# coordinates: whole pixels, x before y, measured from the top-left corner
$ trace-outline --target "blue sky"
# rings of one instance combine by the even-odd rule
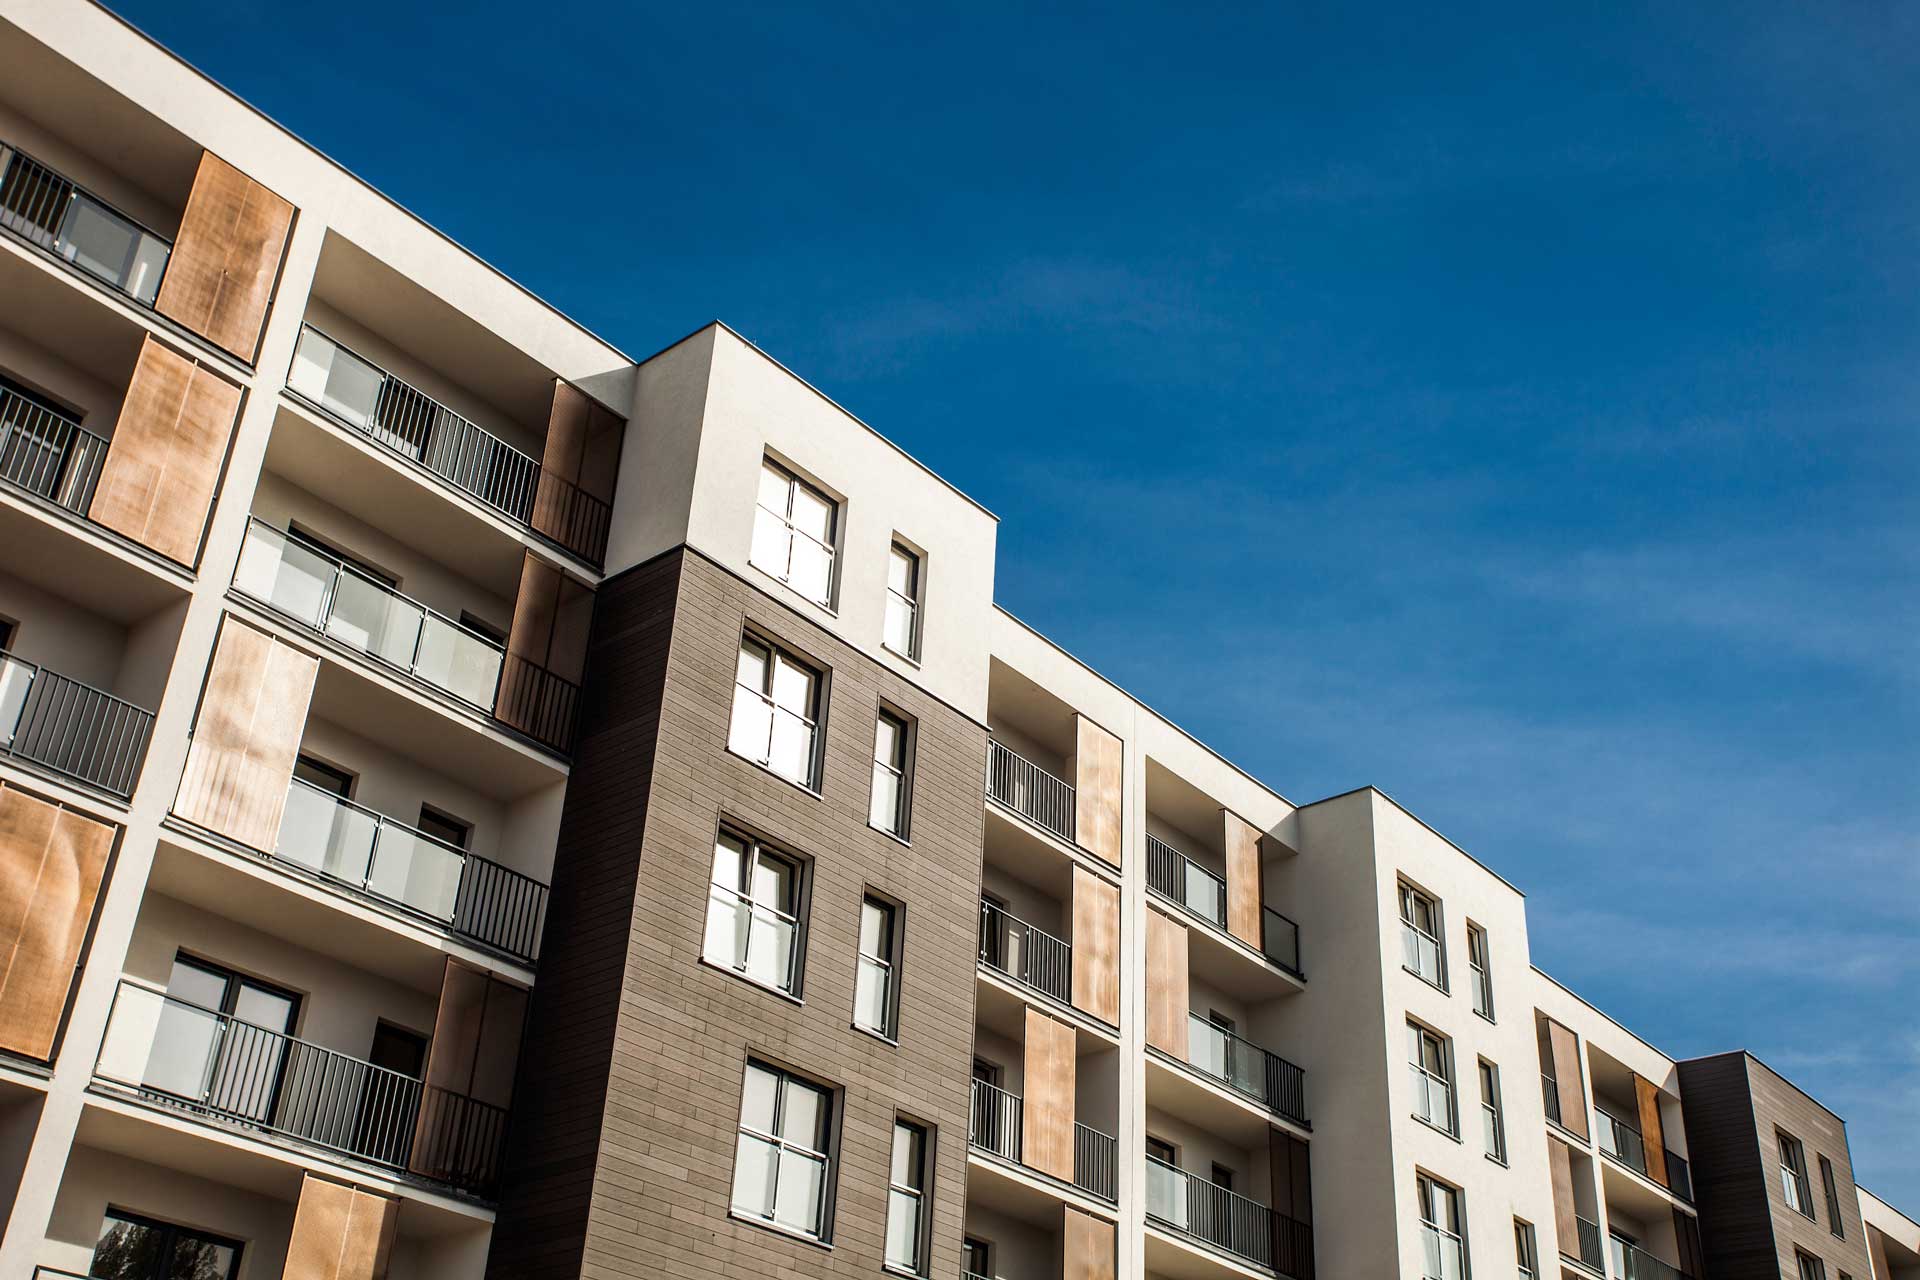
[[[638,356],[722,317],[1001,515],[1001,602],[1297,801],[1375,783],[1528,891],[1535,961],[1675,1056],[1747,1046],[1848,1118],[1860,1181],[1920,1212],[1920,760],[1919,254],[1920,11],[1893,6],[1715,5],[1035,6],[631,6],[550,0],[537,30],[506,6],[373,5],[118,0],[129,18],[558,306]]]

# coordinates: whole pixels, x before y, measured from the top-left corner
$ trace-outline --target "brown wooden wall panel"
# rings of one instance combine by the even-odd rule
[[[1077,715],[1075,769],[1076,836],[1079,844],[1115,866],[1122,866],[1122,744],[1118,738],[1082,715]]]
[[[1561,1127],[1585,1139],[1590,1135],[1578,1038],[1570,1029],[1548,1018],[1547,1031],[1561,1114]]]
[[[1550,1136],[1548,1140],[1549,1162],[1555,1210],[1556,1236],[1559,1252],[1566,1256],[1577,1258],[1581,1256],[1577,1215],[1577,1204],[1573,1178],[1570,1148],[1561,1140]]]
[[[467,1138],[490,1112],[470,1107],[462,1100],[470,1098],[486,1106],[506,1108],[510,1103],[527,1005],[527,992],[449,956],[444,965],[442,990],[423,1078],[427,1087],[416,1123],[408,1168],[427,1176],[442,1176],[477,1157]],[[460,1117],[472,1117],[471,1124],[453,1123]]]
[[[398,1219],[398,1201],[388,1196],[307,1174],[304,1177],[283,1273],[284,1280],[386,1280]]]
[[[9,787],[0,787],[0,1047],[35,1059],[50,1060],[115,834],[114,828]]]
[[[255,849],[271,850],[275,845],[318,667],[318,660],[230,617],[224,620],[209,671],[174,810],[176,815]]]
[[[240,403],[240,388],[148,337],[144,341],[89,507],[89,517],[182,565],[194,565]]]
[[[1074,1129],[1077,1063],[1075,1030],[1069,1025],[1028,1006],[1025,1012],[1024,1054],[1023,1162],[1032,1168],[1071,1183],[1074,1171]]]
[[[1635,1074],[1633,1080],[1635,1089],[1639,1123],[1645,1150],[1645,1160],[1648,1177],[1663,1187],[1669,1185],[1665,1156],[1666,1146],[1660,1107],[1659,1090],[1653,1083]]]
[[[292,221],[292,205],[211,153],[204,153],[155,304],[156,309],[247,362],[253,361]]]
[[[1257,950],[1262,947],[1262,869],[1260,849],[1261,831],[1229,811],[1223,810],[1224,844],[1226,853],[1228,930],[1233,936]]]
[[[1117,1027],[1119,1019],[1119,890],[1116,886],[1080,866],[1073,867],[1072,1003],[1076,1007]]]
[[[1309,1144],[1277,1129],[1269,1129],[1270,1204],[1276,1213],[1273,1219],[1273,1255],[1279,1272],[1296,1280],[1315,1280],[1315,1264],[1310,1234],[1297,1233],[1285,1219],[1291,1219],[1310,1227],[1313,1220]]]
[[[1707,1274],[1698,1221],[1692,1214],[1685,1213],[1675,1206],[1673,1213],[1679,1268],[1686,1277],[1703,1277]]]
[[[548,430],[542,456],[542,469],[609,503],[613,497],[625,420],[572,385],[556,379]]]
[[[1115,1224],[1071,1206],[1065,1206],[1062,1233],[1062,1280],[1115,1280],[1117,1265]]]
[[[1189,986],[1188,932],[1185,926],[1156,910],[1149,908],[1146,913],[1147,928],[1146,981],[1147,1043],[1183,1061],[1188,1058]]]

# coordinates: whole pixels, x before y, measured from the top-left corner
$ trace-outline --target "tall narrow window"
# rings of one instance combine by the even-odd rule
[[[762,465],[749,562],[819,605],[831,607],[838,505],[826,495],[768,458]]]
[[[897,1118],[894,1127],[891,1159],[885,1260],[888,1267],[913,1275],[926,1275],[927,1212],[926,1208],[928,1132],[918,1125]]]
[[[1473,1004],[1474,1011],[1490,1020],[1494,1019],[1494,1009],[1487,932],[1482,928],[1469,922],[1467,932]]]
[[[1456,1133],[1453,1091],[1448,1046],[1438,1035],[1410,1021],[1407,1025],[1410,1077],[1414,1099],[1414,1113],[1416,1117],[1449,1133]]]
[[[801,928],[798,913],[801,884],[800,864],[754,840],[723,830],[716,839],[703,956],[711,963],[790,994],[797,994]]]
[[[1781,1130],[1776,1130],[1780,1160],[1780,1168],[1784,1198],[1789,1207],[1812,1220],[1815,1216],[1808,1179],[1803,1147],[1799,1140]]]
[[[890,548],[883,643],[888,648],[904,657],[917,659],[919,651],[919,618],[921,579],[921,557],[896,541]]]
[[[817,737],[819,726],[820,674],[791,655],[748,634],[741,641],[728,749],[802,786],[817,790]]]
[[[1465,1242],[1465,1223],[1460,1191],[1422,1174],[1417,1176],[1417,1197],[1421,1214],[1423,1246],[1422,1280],[1465,1280],[1467,1269]]]
[[[877,714],[869,823],[881,831],[906,839],[908,833],[910,728],[904,719],[883,709]]]
[[[1501,1098],[1498,1067],[1485,1059],[1480,1059],[1478,1063],[1479,1086],[1481,1091],[1485,1148],[1486,1155],[1504,1164],[1507,1159],[1505,1141],[1503,1103]]]
[[[1539,1269],[1536,1231],[1531,1223],[1516,1218],[1514,1222],[1515,1248],[1518,1280],[1539,1280]]]
[[[827,1191],[831,1169],[832,1098],[827,1090],[772,1066],[749,1060],[746,1070],[737,1140],[731,1206],[736,1213],[818,1239],[827,1237]]]
[[[1820,1154],[1818,1161],[1821,1176],[1830,1232],[1837,1237],[1844,1238],[1844,1229],[1835,1171],[1830,1158]]]
[[[869,895],[862,903],[859,934],[854,1017],[856,1026],[889,1038],[895,1037],[897,1029],[897,981],[898,929],[896,907]]]
[[[1799,1280],[1826,1280],[1823,1260],[1795,1249]]]
[[[1430,983],[1445,990],[1446,981],[1440,907],[1434,898],[1402,882],[1399,887],[1400,912],[1402,921],[1403,957],[1405,967]]]

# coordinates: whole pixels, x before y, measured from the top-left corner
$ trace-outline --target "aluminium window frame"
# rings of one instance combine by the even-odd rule
[[[734,885],[723,886],[712,878],[711,863],[706,899],[710,909],[723,887],[732,896],[733,904],[747,906],[748,932],[743,952],[747,958],[742,968],[711,953],[707,931],[711,916],[703,920],[700,960],[705,965],[797,1002],[804,1000],[805,961],[809,933],[808,924],[812,870],[811,859],[795,853],[782,844],[762,838],[746,826],[723,818],[717,827],[712,841],[716,863],[724,842],[730,839],[744,845],[738,860],[739,874]],[[793,929],[788,958],[789,986],[764,981],[751,973],[752,931],[759,910],[766,910]],[[791,889],[791,909],[761,903],[752,897],[752,875],[762,855],[788,866]]]
[[[1426,1082],[1427,1087],[1418,1093],[1430,1102],[1432,1090],[1436,1085],[1445,1091],[1447,1111],[1444,1121],[1437,1121],[1429,1115],[1422,1115],[1417,1107],[1412,1113],[1414,1119],[1456,1139],[1460,1139],[1457,1070],[1451,1038],[1410,1016],[1405,1025],[1416,1037],[1410,1047],[1416,1056],[1408,1058],[1408,1069]],[[1435,1049],[1441,1072],[1438,1076],[1426,1066],[1425,1057],[1430,1041]]]
[[[815,796],[822,794],[830,669],[749,624],[742,628],[731,679],[736,694],[729,707],[726,748],[729,753]],[[795,779],[773,765],[773,742],[779,718],[785,714],[805,725],[809,738],[805,779]],[[736,748],[734,720],[742,691],[752,696],[765,707],[769,718],[766,754],[759,758]],[[811,704],[805,716],[779,705],[772,695],[781,661],[811,677]],[[752,688],[740,680],[740,658],[750,647],[763,653],[761,688]]]
[[[856,928],[856,957],[855,992],[852,1027],[891,1043],[897,1043],[899,1034],[904,946],[905,908],[900,902],[869,887],[863,893]],[[884,1027],[871,1027],[860,1021],[859,980],[862,969],[869,964],[880,971],[886,983]],[[866,911],[870,904],[885,911],[884,955],[873,955],[866,952],[863,939]]]
[[[787,569],[779,573],[755,559],[752,553],[754,534],[750,530],[748,564],[810,604],[836,615],[840,581],[841,561],[839,545],[845,523],[846,502],[768,451],[762,454],[760,469],[755,473],[754,530],[758,529],[761,512],[781,522],[787,539]],[[808,594],[792,582],[793,541],[801,537],[823,551],[827,560],[826,598],[822,600]],[[803,489],[829,510],[827,541],[823,542],[796,527],[793,518],[796,497]],[[769,469],[786,480],[785,510],[776,512],[760,501],[760,477]]]
[[[917,665],[922,651],[922,629],[926,555],[895,534],[890,541],[886,581],[881,644],[887,651]],[[905,611],[907,620],[906,648],[897,648],[889,638],[890,622],[895,602]],[[894,589],[892,568],[896,555],[906,560],[908,572],[908,595]]]
[[[728,1214],[738,1220],[792,1237],[831,1247],[835,1212],[843,1106],[842,1089],[804,1073],[788,1069],[767,1057],[748,1052],[740,1085],[740,1104],[736,1111],[735,1164],[729,1179]],[[775,1217],[746,1213],[734,1203],[734,1182],[739,1177],[738,1144],[740,1136],[748,1136],[775,1148],[773,1203],[778,1205],[779,1155],[791,1148],[806,1158],[817,1159],[821,1166],[821,1198],[818,1224],[812,1232],[782,1224]],[[788,1084],[796,1084],[821,1094],[824,1110],[824,1149],[815,1150],[777,1135],[786,1109]],[[744,1116],[749,1075],[757,1069],[776,1078],[773,1134],[748,1126]]]
[[[918,1135],[918,1187],[903,1185],[894,1179],[894,1148],[889,1149],[887,1221],[883,1238],[883,1269],[894,1274],[922,1277],[930,1275],[933,1184],[936,1128],[903,1113],[895,1113],[891,1143],[898,1145],[902,1129]],[[915,1260],[910,1267],[901,1267],[884,1257],[884,1251],[891,1238],[894,1195],[910,1197],[916,1204]]]
[[[1450,977],[1445,940],[1444,909],[1442,899],[1417,886],[1403,876],[1397,879],[1398,901],[1404,948],[1411,949],[1417,960],[1419,953],[1418,944],[1411,940],[1416,937],[1430,942],[1434,950],[1436,973],[1430,976],[1403,956],[1403,969],[1442,992],[1450,993]],[[1422,906],[1426,908],[1433,925],[1431,933],[1416,920]]]

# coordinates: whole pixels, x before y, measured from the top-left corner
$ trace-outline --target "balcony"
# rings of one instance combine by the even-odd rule
[[[109,441],[87,430],[71,417],[27,398],[0,383],[0,482],[86,519],[107,453]]]
[[[1664,1152],[1667,1170],[1669,1190],[1678,1198],[1690,1204],[1694,1203],[1689,1163],[1670,1149]]]
[[[1305,1070],[1195,1013],[1190,1013],[1188,1065],[1269,1111],[1300,1126],[1309,1128],[1305,1100]]]
[[[1599,1224],[1576,1214],[1576,1223],[1578,1255],[1568,1255],[1562,1250],[1562,1257],[1577,1263],[1598,1275],[1605,1276],[1602,1236]]]
[[[1609,1235],[1611,1266],[1609,1273],[1613,1280],[1692,1280],[1685,1273],[1617,1235]]]
[[[1075,822],[1076,804],[1074,787],[990,737],[988,745],[987,797],[1069,843],[1075,843]]]
[[[30,762],[124,800],[131,797],[151,737],[153,713],[100,690],[0,651],[0,755]]]
[[[147,307],[153,307],[172,249],[172,242],[143,226],[48,165],[0,141],[0,228],[52,255],[112,289]]]
[[[1228,897],[1226,880],[1149,833],[1146,837],[1148,887],[1156,896],[1222,932],[1228,931]],[[1302,976],[1298,927],[1295,921],[1262,905],[1262,953],[1271,962],[1295,976]]]
[[[1644,1143],[1639,1130],[1596,1106],[1596,1138],[1601,1151],[1640,1175],[1647,1176],[1648,1168]]]
[[[1149,1223],[1242,1262],[1290,1276],[1311,1274],[1312,1230],[1310,1226],[1149,1155],[1146,1159],[1146,1216]]]
[[[578,685],[515,655],[482,634],[431,609],[361,571],[253,517],[250,521],[234,578],[234,589],[309,631],[363,655],[417,685],[448,696],[478,714],[512,726],[524,726],[527,737],[562,755],[570,748],[579,694]]]
[[[981,1080],[974,1080],[969,1130],[969,1146],[1025,1168],[1029,1168],[1024,1159],[1024,1118],[1022,1098]],[[1109,1204],[1117,1202],[1117,1139],[1076,1121],[1074,1127],[1073,1186]]]
[[[541,466],[540,462],[313,326],[304,325],[287,381],[288,391],[304,405],[410,463],[422,467],[442,483],[482,503],[511,522],[598,567],[603,561],[612,506]]]
[[[1071,944],[1023,920],[999,906],[983,899],[980,904],[979,951],[981,963],[1023,986],[1068,1007],[1072,1001]]]
[[[123,978],[116,991],[94,1076],[96,1082],[130,1094],[141,1102],[245,1134],[365,1162],[393,1174],[416,1177],[476,1196],[489,1197],[498,1177],[506,1121],[505,1109],[170,996]]]

